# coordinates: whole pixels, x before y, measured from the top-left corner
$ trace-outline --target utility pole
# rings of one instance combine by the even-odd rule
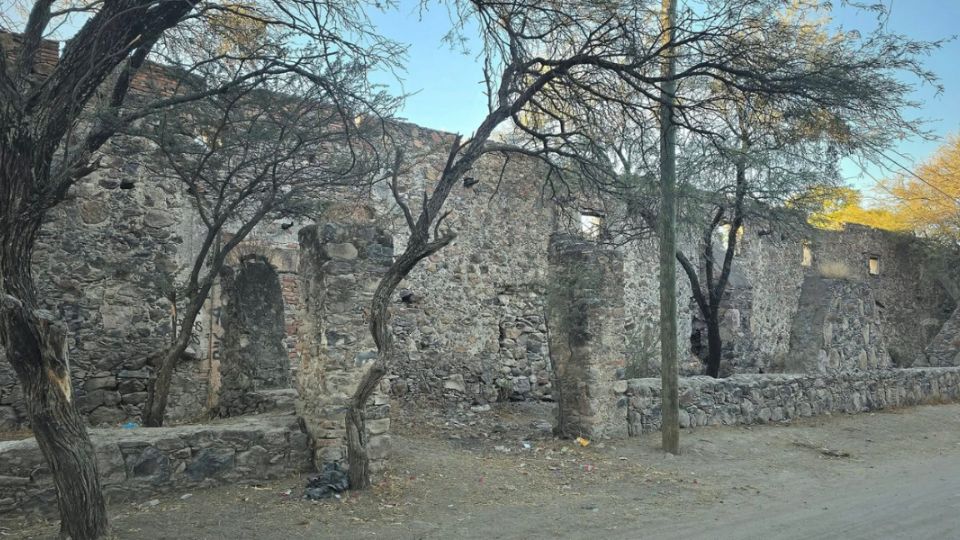
[[[662,0],[662,32],[665,46],[661,63],[661,74],[664,81],[661,86],[659,111],[660,119],[660,170],[661,210],[659,214],[660,280],[660,311],[662,440],[663,450],[675,455],[679,453],[679,415],[677,341],[676,240],[676,127],[673,122],[673,114],[676,101],[676,59],[675,48],[676,0]]]

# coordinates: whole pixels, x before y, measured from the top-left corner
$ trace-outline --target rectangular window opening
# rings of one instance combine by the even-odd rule
[[[583,235],[590,238],[597,238],[600,236],[603,225],[603,216],[595,214],[581,213],[580,218],[580,230]]]
[[[811,267],[813,262],[813,255],[811,246],[809,242],[803,242],[802,247],[802,256],[801,265],[804,267]]]
[[[868,269],[869,275],[876,276],[880,275],[880,260],[878,256],[870,256],[868,262]]]

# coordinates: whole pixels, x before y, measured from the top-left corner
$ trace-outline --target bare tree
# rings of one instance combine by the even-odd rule
[[[922,68],[917,54],[936,44],[912,42],[880,30],[866,38],[852,34],[829,34],[821,22],[814,22],[817,9],[790,13],[769,23],[771,28],[755,36],[741,38],[762,43],[768,51],[755,59],[731,59],[730,69],[740,72],[731,78],[688,87],[686,116],[692,125],[687,154],[690,216],[701,232],[698,247],[701,269],[679,248],[676,255],[692,287],[694,300],[707,328],[706,374],[719,378],[723,344],[720,329],[723,301],[745,221],[750,218],[758,227],[791,226],[796,214],[781,211],[785,203],[797,207],[800,194],[817,193],[810,187],[836,185],[839,181],[839,160],[846,157],[878,162],[897,141],[910,136],[923,137],[922,123],[905,116],[913,105],[908,96],[911,87],[900,80],[904,71],[922,82],[936,83],[934,78]],[[789,56],[809,66],[805,69],[831,74],[826,80],[800,78],[776,92],[755,91],[742,81],[745,73],[777,69],[771,62],[786,62]],[[717,230],[723,230],[722,253],[716,254]]]
[[[878,160],[899,138],[923,134],[922,125],[908,118],[910,84],[904,81],[904,73],[923,83],[936,85],[936,78],[922,67],[923,55],[940,45],[936,42],[917,42],[886,31],[883,9],[877,29],[865,35],[855,32],[828,34],[819,17],[824,11],[817,2],[792,3],[788,8],[776,1],[715,0],[683,6],[677,15],[672,39],[663,39],[668,26],[658,21],[653,4],[635,3],[630,53],[604,57],[579,85],[554,85],[534,100],[538,111],[552,121],[523,124],[528,146],[568,162],[571,154],[595,156],[588,167],[577,166],[579,190],[602,198],[611,218],[609,242],[628,242],[653,232],[668,203],[656,195],[667,187],[654,181],[663,170],[649,156],[657,154],[657,109],[673,103],[671,117],[658,119],[661,129],[670,122],[681,128],[678,166],[682,220],[705,232],[698,251],[704,260],[704,272],[681,251],[677,255],[694,288],[697,303],[710,327],[709,373],[716,373],[719,359],[719,313],[743,221],[749,215],[760,220],[784,216],[777,209],[813,183],[829,181],[839,159],[846,156]],[[628,60],[643,58],[642,53],[663,55],[675,45],[677,65],[674,75],[661,76]],[[727,227],[727,251],[717,258],[713,254],[714,230]],[[671,345],[662,341],[661,354],[667,370]],[[661,279],[661,289],[670,287],[668,276]]]
[[[327,67],[334,64],[367,68],[394,59],[401,51],[372,33],[364,13],[365,3],[330,0],[250,1],[241,4],[187,0],[131,0],[71,3],[63,7],[52,0],[38,0],[23,5],[25,17],[5,19],[4,27],[20,35],[0,43],[0,341],[23,389],[31,426],[53,476],[61,515],[61,536],[82,539],[102,537],[107,531],[107,519],[92,446],[74,402],[66,344],[66,327],[39,308],[38,295],[30,267],[35,242],[47,212],[61,202],[75,181],[97,167],[96,153],[118,130],[150,115],[235,88],[256,87],[286,76],[300,76],[322,84]],[[183,75],[157,95],[132,98],[131,81],[151,60]],[[49,73],[36,69],[44,38],[63,26],[77,28]]]
[[[269,90],[231,91],[161,116],[141,134],[153,141],[160,156],[155,173],[181,182],[204,228],[201,241],[184,282],[169,289],[168,298],[180,314],[169,347],[157,359],[142,420],[146,426],[162,426],[173,371],[189,345],[197,318],[228,256],[264,219],[307,218],[315,215],[321,203],[337,196],[337,189],[360,191],[372,184],[379,169],[375,150],[381,130],[379,118],[393,107],[393,98],[368,96],[366,103],[352,99],[357,87],[365,82],[366,74],[353,68],[347,73],[326,76],[328,82],[325,86],[305,85]]]
[[[564,141],[576,139],[578,135],[548,126],[531,127],[524,113],[552,115],[554,109],[542,101],[544,94],[559,95],[560,86],[580,87],[588,82],[578,76],[608,69],[627,70],[634,68],[617,64],[603,68],[604,58],[629,42],[627,14],[612,2],[610,11],[599,8],[586,19],[579,19],[589,5],[556,6],[549,2],[536,5],[524,1],[502,2],[475,1],[456,4],[458,30],[477,22],[484,37],[489,111],[470,138],[457,137],[451,145],[443,170],[430,195],[426,195],[418,214],[411,210],[396,188],[404,157],[399,153],[392,169],[394,196],[402,211],[411,235],[406,248],[396,259],[378,285],[372,303],[370,329],[378,348],[378,357],[362,378],[348,405],[346,420],[350,482],[355,490],[370,486],[369,467],[363,416],[367,401],[397,360],[389,326],[388,303],[397,285],[424,258],[440,250],[455,238],[453,231],[440,231],[444,202],[454,187],[483,154],[520,155],[542,159],[549,171],[547,182],[556,180],[555,193],[573,181],[572,172],[593,167],[594,154],[570,152]],[[511,120],[521,131],[544,134],[542,146],[522,146],[489,140],[497,127]],[[656,61],[657,55],[645,57],[644,62]]]

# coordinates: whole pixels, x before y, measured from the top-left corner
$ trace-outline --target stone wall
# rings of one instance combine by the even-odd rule
[[[960,307],[958,307],[943,325],[937,335],[932,338],[924,352],[924,360],[923,365],[934,366],[960,366]]]
[[[116,137],[107,146],[101,168],[71,187],[66,201],[50,211],[34,253],[33,269],[44,308],[58,315],[69,326],[68,352],[77,404],[92,424],[115,424],[137,418],[146,397],[146,382],[150,375],[149,360],[163,350],[170,340],[172,307],[167,297],[172,279],[180,273],[194,244],[193,214],[185,194],[179,184],[147,175],[142,160],[148,149],[130,138]],[[175,372],[167,415],[169,421],[192,419],[205,413],[209,364],[196,354],[200,344],[197,333],[188,355]],[[0,378],[0,396],[14,395],[15,377]],[[20,409],[15,406],[20,421],[25,421]]]
[[[960,281],[939,259],[950,258],[942,248],[907,236],[853,225],[839,231],[818,230],[802,225],[788,226],[785,222],[774,227],[748,222],[734,259],[730,285],[724,297],[721,330],[725,343],[721,374],[796,371],[800,363],[814,369],[816,362],[805,357],[807,349],[819,350],[820,328],[813,332],[796,332],[795,324],[812,319],[825,304],[801,300],[801,292],[808,280],[826,276],[860,284],[854,295],[868,295],[873,298],[883,335],[876,351],[877,365],[884,366],[883,349],[896,366],[923,365],[923,355],[919,354],[940,330],[958,303],[948,292]],[[870,275],[868,262],[872,256],[879,261],[879,275]],[[802,264],[804,244],[810,249],[811,261],[806,267]]]
[[[546,399],[550,398],[548,354],[543,327],[543,297],[547,268],[547,243],[556,223],[555,209],[541,198],[543,171],[533,159],[513,158],[506,163],[501,156],[486,155],[477,162],[462,185],[455,187],[444,208],[451,213],[445,222],[458,236],[454,242],[416,267],[400,287],[410,295],[394,314],[393,328],[408,359],[396,368],[392,389],[396,395],[424,396],[478,404],[507,399]],[[404,180],[408,202],[416,212],[424,190],[429,190],[444,167],[445,149],[443,135],[415,128],[410,137],[430,141],[436,146],[435,156]],[[382,222],[395,238],[399,250],[409,233],[389,194],[381,193],[375,202],[378,214],[389,218]]]
[[[846,372],[822,375],[736,375],[723,379],[704,377],[684,378],[680,380],[680,426],[685,427],[765,423],[833,413],[856,413],[898,407],[960,400],[960,368],[917,368]],[[619,400],[620,409],[613,419],[628,422],[630,434],[635,435],[660,430],[661,420],[660,379],[631,379],[609,389]]]
[[[850,279],[866,282],[872,290],[884,324],[886,343],[892,362],[899,367],[907,367],[922,359],[923,350],[957,306],[957,300],[952,298],[942,282],[944,277],[956,284],[960,282],[956,276],[945,276],[938,267],[937,259],[941,249],[911,237],[855,225],[847,225],[844,231],[821,231],[813,240],[814,265],[809,271],[818,272],[823,262],[842,263],[850,270]],[[879,275],[872,275],[867,271],[870,257],[875,257],[879,264]]]
[[[803,284],[797,313],[793,320],[791,332],[791,360],[784,365],[784,371],[796,373],[823,373],[835,371],[878,369],[891,367],[884,336],[884,326],[872,288],[867,283],[845,279],[833,279],[808,274]]]
[[[550,241],[550,273],[547,309],[550,348],[554,367],[554,392],[557,405],[556,432],[562,436],[610,437],[624,435],[626,425],[615,420],[616,399],[607,389],[624,370],[626,357],[624,329],[623,261],[620,254],[593,241],[569,234],[555,234]]]
[[[377,357],[377,349],[368,327],[371,299],[378,283],[394,257],[392,237],[370,222],[364,223],[329,223],[305,228],[300,231],[302,289],[305,296],[304,324],[308,340],[296,381],[298,393],[297,409],[312,440],[315,462],[319,470],[323,463],[334,462],[346,464],[345,416],[346,406],[360,379]],[[374,394],[365,412],[371,473],[382,470],[389,444],[390,406],[385,381],[382,390]]]
[[[748,222],[739,244],[740,251],[734,261],[734,272],[738,275],[741,288],[731,290],[726,301],[741,312],[726,314],[727,333],[737,340],[734,355],[726,358],[721,373],[760,373],[777,371],[789,354],[792,322],[798,312],[800,292],[804,276],[804,268],[801,264],[803,239],[786,231],[770,231]],[[733,323],[738,323],[742,327],[737,329]]]
[[[219,484],[276,479],[312,469],[307,435],[301,432],[293,415],[263,415],[214,424],[127,430],[115,429],[91,429],[89,433],[95,448],[104,494],[110,502],[145,502],[158,493],[207,487]],[[16,512],[21,513],[34,512],[49,516],[55,514],[57,509],[55,489],[50,471],[34,439],[0,442],[0,513]]]
[[[401,286],[405,300],[396,297],[393,327],[407,360],[397,365],[390,389],[396,394],[478,404],[500,400],[555,400],[544,314],[548,237],[580,218],[552,203],[543,183],[547,172],[535,160],[490,154],[481,158],[448,199],[446,224],[459,233],[456,242],[419,265]],[[172,308],[164,293],[197,251],[197,219],[180,185],[147,174],[149,150],[132,140],[119,136],[104,149],[103,168],[74,186],[69,199],[51,213],[33,265],[46,307],[68,322],[76,395],[91,424],[115,424],[138,418],[150,372],[147,359],[168,343]],[[817,273],[820,261],[845,261],[874,293],[893,363],[910,366],[932,339],[953,344],[954,327],[942,325],[957,306],[957,297],[943,294],[942,278],[919,263],[926,248],[897,236],[850,225],[845,231],[771,231],[748,223],[734,266],[733,286],[724,300],[723,330],[726,344],[722,373],[782,372],[790,355],[791,327],[799,309],[803,277]],[[224,303],[231,292],[217,286],[198,321],[189,357],[176,372],[168,414],[170,420],[193,419],[218,406],[221,390],[221,366],[228,349],[224,340]],[[627,376],[656,376],[659,372],[657,242],[652,238],[623,246]],[[296,235],[303,223],[261,223],[230,259],[234,269],[247,254],[266,258],[279,276],[283,298],[285,346],[293,379],[308,343],[303,308]],[[414,211],[441,172],[452,135],[408,125],[400,127],[417,162],[401,180],[401,190]],[[681,374],[695,374],[703,370],[690,345],[696,317],[686,275],[677,273]],[[381,226],[402,246],[408,232],[387,188],[380,185],[356,204],[369,207]],[[23,410],[14,378],[4,362],[0,370],[0,426],[12,429],[23,424]],[[140,92],[169,92],[169,78],[156,66],[148,67],[134,86]],[[56,43],[45,43],[41,71],[56,62]],[[811,244],[815,265],[801,268],[801,244]],[[881,275],[868,276],[865,264],[870,255],[880,257]],[[695,242],[680,235],[689,255]]]
[[[628,354],[626,369],[629,377],[656,377],[660,374],[659,301],[659,242],[655,237],[629,243],[622,247],[624,267],[625,328]],[[694,374],[702,372],[702,366],[691,350],[691,337],[696,308],[691,302],[692,290],[688,278],[678,266],[677,273],[678,355],[680,372],[684,374]],[[700,259],[692,248],[695,244],[688,235],[680,234],[678,240],[685,252],[695,262]]]

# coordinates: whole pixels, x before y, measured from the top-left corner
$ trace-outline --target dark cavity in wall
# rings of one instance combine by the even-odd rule
[[[255,404],[247,402],[246,398],[256,391],[290,387],[290,362],[283,343],[285,335],[283,300],[280,281],[276,271],[267,261],[259,257],[250,257],[243,260],[233,276],[228,271],[222,281],[226,302],[223,309],[224,347],[224,356],[221,362],[221,384],[218,408],[221,416],[231,416],[251,412]]]

